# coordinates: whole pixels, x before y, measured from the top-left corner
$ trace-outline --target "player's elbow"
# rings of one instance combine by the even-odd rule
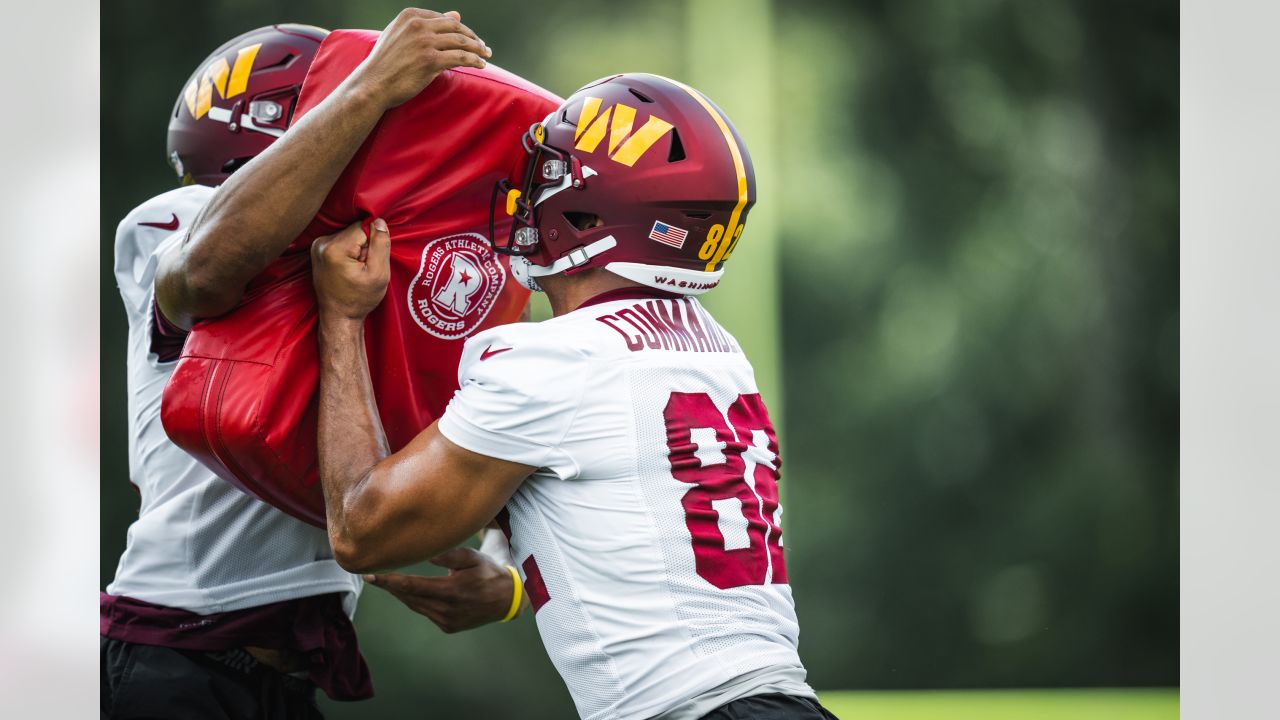
[[[395,510],[387,507],[388,503],[374,507],[357,507],[352,503],[344,503],[346,514],[337,522],[332,512],[329,516],[330,543],[337,563],[348,572],[359,574],[374,572],[402,566],[433,557],[466,541],[471,532],[450,538],[432,529],[441,524],[423,520],[421,513]]]
[[[379,537],[360,523],[348,520],[337,524],[330,517],[329,528],[330,542],[336,562],[346,571],[357,574],[371,572],[386,566],[380,550]]]
[[[383,523],[376,517],[363,492],[351,492],[343,500],[340,514],[330,511],[328,520],[329,536],[335,559],[342,568],[353,573],[364,573],[388,567],[385,550],[386,540]]]
[[[158,269],[155,284],[156,299],[169,320],[188,328],[197,320],[217,317],[230,311],[238,304],[243,292],[242,288],[231,286],[213,270],[202,265],[196,260],[179,251],[176,256],[161,264]]]
[[[341,468],[325,461],[333,457],[322,454],[320,475],[325,491],[327,525],[335,559],[348,572],[361,573],[403,566],[433,557],[466,541],[483,523],[472,526],[458,517],[457,505],[437,495],[431,482],[424,482],[420,466],[384,460],[362,471],[357,467]],[[486,519],[493,516],[493,512],[486,512]]]
[[[363,531],[353,532],[349,531],[341,534],[330,533],[330,542],[336,563],[348,572],[355,574],[371,573],[403,565],[410,561],[399,549],[390,544],[390,539],[384,533]],[[419,556],[414,559],[425,559],[425,556]]]
[[[331,533],[330,541],[335,559],[338,565],[348,572],[355,574],[361,574],[371,572],[379,568],[368,550],[368,546],[348,536],[336,537]]]
[[[202,257],[198,249],[193,248],[184,253],[176,269],[180,273],[186,308],[194,318],[217,317],[233,309],[241,299],[244,286],[215,259]]]
[[[219,278],[211,277],[198,272],[189,282],[187,311],[193,319],[205,319],[218,317],[231,311],[237,306],[243,294],[243,287],[229,287]]]

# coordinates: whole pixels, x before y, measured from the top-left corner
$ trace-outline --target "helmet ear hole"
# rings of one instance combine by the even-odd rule
[[[581,232],[604,224],[599,216],[591,213],[587,213],[567,211],[562,214],[566,220],[571,225]]]
[[[667,162],[672,163],[684,160],[686,157],[682,142],[678,132],[674,127],[671,131],[671,143],[668,155]]]

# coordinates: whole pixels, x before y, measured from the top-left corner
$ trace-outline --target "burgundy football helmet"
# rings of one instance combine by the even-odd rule
[[[683,84],[659,76],[635,73],[608,77],[585,86],[521,138],[529,157],[521,185],[504,179],[493,189],[490,236],[496,251],[513,256],[513,274],[535,290],[537,278],[562,272],[570,274],[589,267],[600,267],[647,286],[695,296],[716,286],[742,233],[746,217],[757,196],[752,162],[738,133],[723,112],[703,94]],[[494,237],[493,226],[504,212],[513,217],[510,232],[502,239]]]
[[[290,124],[303,81],[327,31],[310,25],[280,24],[249,31],[222,45],[200,64],[179,95],[170,118],[167,147],[169,161],[185,184],[219,185],[237,168],[267,148]]]

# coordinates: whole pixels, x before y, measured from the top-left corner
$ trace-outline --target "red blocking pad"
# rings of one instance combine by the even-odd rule
[[[302,520],[323,528],[326,516],[318,476],[316,441],[318,370],[315,299],[310,276],[309,246],[316,237],[338,231],[356,221],[384,217],[391,228],[391,280],[385,300],[366,320],[366,350],[379,411],[392,449],[400,448],[442,414],[457,385],[457,368],[464,340],[482,329],[519,320],[529,293],[510,277],[507,260],[492,253],[487,236],[492,187],[524,163],[520,134],[557,108],[561,98],[492,65],[482,70],[459,68],[442,73],[417,97],[387,113],[342,174],[309,227],[278,260],[251,283],[241,304],[227,315],[194,326],[163,397],[162,420],[170,439],[229,482]],[[341,30],[327,36],[306,78],[294,123],[335,90],[373,49],[378,32]],[[501,236],[509,231],[509,218],[494,229]]]

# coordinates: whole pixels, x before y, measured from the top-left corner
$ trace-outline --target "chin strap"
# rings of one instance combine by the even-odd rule
[[[543,277],[556,274],[572,268],[579,267],[586,264],[594,257],[615,247],[618,243],[613,236],[609,235],[585,246],[579,247],[547,266],[529,264],[528,272],[531,277]]]
[[[513,277],[522,285],[532,291],[539,292],[544,291],[537,282],[537,278],[556,274],[572,268],[584,265],[594,257],[617,246],[617,240],[611,235],[576,249],[547,266],[534,265],[524,256],[513,256],[510,261],[510,270]]]

